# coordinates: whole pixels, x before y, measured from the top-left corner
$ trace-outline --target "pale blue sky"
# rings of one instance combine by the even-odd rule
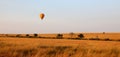
[[[58,33],[75,32],[120,32],[120,0],[0,0],[0,33]],[[46,16],[45,16],[44,20],[40,20],[39,15],[41,12],[45,13]]]

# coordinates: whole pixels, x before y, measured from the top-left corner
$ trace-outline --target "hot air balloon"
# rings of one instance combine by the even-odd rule
[[[40,17],[42,21],[45,15],[44,14],[44,13],[42,13],[41,12]]]

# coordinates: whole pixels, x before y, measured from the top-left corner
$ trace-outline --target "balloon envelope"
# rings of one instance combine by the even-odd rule
[[[42,13],[41,12],[40,17],[42,21],[45,15],[44,14],[44,13]]]

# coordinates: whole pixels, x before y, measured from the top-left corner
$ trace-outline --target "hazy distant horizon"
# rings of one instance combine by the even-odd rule
[[[0,0],[0,33],[61,33],[78,32],[114,32],[120,32],[120,1],[118,0],[58,0],[54,1],[46,0],[17,0],[13,1],[7,0]],[[40,20],[39,15],[40,13],[44,13],[45,15],[45,16],[44,20]]]

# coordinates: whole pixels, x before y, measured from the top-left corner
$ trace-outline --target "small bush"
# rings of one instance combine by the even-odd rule
[[[73,38],[74,33],[72,32],[70,32],[70,37]]]
[[[105,34],[105,32],[102,33]]]
[[[101,40],[98,38],[89,38],[89,40]]]
[[[111,40],[108,38],[103,39],[106,41],[107,41]]]
[[[120,39],[116,40],[119,41],[120,41]]]
[[[16,37],[20,37],[20,34],[17,34]]]
[[[35,33],[34,36],[35,37],[37,37],[39,35]]]
[[[83,34],[79,34],[78,36],[80,39],[84,38],[84,35]]]
[[[26,34],[26,37],[29,37],[29,34]]]
[[[113,41],[111,39],[107,38],[101,40],[105,41]]]
[[[33,38],[33,36],[29,36],[29,38]]]
[[[83,38],[82,40],[89,40],[87,38]]]
[[[56,38],[57,36],[57,39],[62,39],[63,38],[63,34],[57,34]]]

